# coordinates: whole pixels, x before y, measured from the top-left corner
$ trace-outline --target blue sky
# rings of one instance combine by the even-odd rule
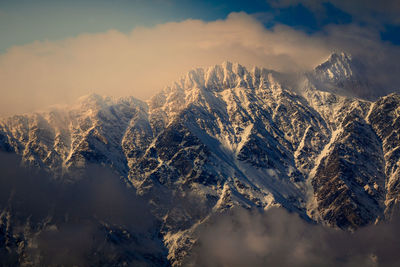
[[[200,19],[206,21],[212,21],[225,18],[232,12],[242,11],[252,15],[262,22],[268,28],[278,24],[284,24],[310,34],[323,30],[325,26],[331,24],[344,25],[354,23],[376,28],[380,32],[382,39],[400,45],[400,28],[397,22],[385,20],[385,12],[390,12],[391,6],[385,7],[385,3],[394,1],[378,1],[367,8],[362,5],[363,1],[349,1],[357,3],[352,6],[347,6],[339,1],[284,1],[254,0],[250,1],[226,0],[213,1],[209,0],[202,1],[164,0],[101,0],[95,1],[85,0],[53,1],[45,0],[30,1],[24,0],[0,0],[0,53],[15,45],[21,45],[35,41],[51,40],[57,40],[75,36],[84,33],[95,33],[115,29],[126,33],[138,26],[151,26],[173,21],[179,22],[188,19]],[[375,9],[382,10],[381,13],[373,12],[368,9]],[[319,2],[319,8],[309,4]]]

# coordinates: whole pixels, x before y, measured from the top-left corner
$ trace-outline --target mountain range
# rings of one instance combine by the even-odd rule
[[[361,64],[346,53],[335,53],[312,71],[295,76],[257,67],[247,69],[239,64],[227,62],[207,68],[194,69],[147,101],[142,101],[131,97],[117,98],[95,95],[84,96],[73,106],[52,108],[47,111],[13,116],[0,120],[0,151],[20,157],[22,166],[51,175],[52,179],[67,184],[79,183],[85,169],[93,164],[108,168],[136,194],[146,200],[148,208],[157,221],[152,231],[158,233],[151,237],[165,247],[165,256],[161,251],[156,258],[145,257],[148,264],[180,266],[198,240],[199,229],[214,217],[236,207],[250,209],[267,210],[273,207],[281,207],[310,222],[353,231],[363,226],[390,219],[396,210],[400,195],[400,95],[395,93],[379,97],[379,92],[364,78]],[[18,221],[18,215],[4,205],[0,213],[0,245],[6,252],[14,251],[21,264],[24,247],[32,243],[32,233],[39,233],[56,224],[51,216],[36,226],[29,226],[31,235],[18,234],[16,229],[8,226],[12,220]],[[19,220],[19,224],[27,226],[27,222]],[[124,265],[122,261],[110,265]]]

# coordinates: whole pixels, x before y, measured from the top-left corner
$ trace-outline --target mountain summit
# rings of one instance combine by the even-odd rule
[[[335,53],[331,54],[327,61],[319,65],[311,72],[307,73],[308,78],[312,80],[315,85],[319,87],[319,90],[326,91],[341,95],[352,97],[357,97],[369,100],[374,100],[383,95],[381,95],[379,86],[372,81],[367,73],[365,65],[358,59],[347,53],[342,52],[340,53]]]
[[[354,76],[354,64],[351,55],[343,52],[341,53],[335,53],[331,54],[327,61],[319,65],[315,69],[315,74],[319,77],[321,81],[327,82],[338,83],[348,80],[352,79]]]

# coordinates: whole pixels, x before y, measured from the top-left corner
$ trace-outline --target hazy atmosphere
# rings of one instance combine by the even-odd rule
[[[399,81],[399,67],[397,63],[400,59],[398,5],[397,1],[251,1],[245,5],[237,1],[135,1],[83,1],[41,1],[32,2],[26,1],[0,1],[0,76],[2,96],[0,102],[0,112],[2,116],[37,110],[53,104],[73,103],[78,97],[91,93],[116,96],[132,96],[145,100],[176,80],[193,68],[210,66],[229,60],[249,67],[258,66],[281,71],[303,71],[311,69],[323,61],[334,51],[344,51],[356,56],[361,56],[369,68],[369,73],[389,91],[395,89]]]

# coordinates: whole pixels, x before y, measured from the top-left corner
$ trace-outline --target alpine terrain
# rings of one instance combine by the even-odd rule
[[[235,207],[266,210],[272,207],[281,207],[297,214],[305,220],[351,231],[363,226],[390,219],[400,199],[400,95],[395,93],[380,97],[370,94],[372,85],[363,79],[362,68],[349,54],[335,53],[312,71],[298,76],[295,80],[287,74],[256,67],[250,69],[229,62],[203,69],[195,69],[145,102],[132,97],[116,98],[93,95],[82,97],[76,105],[65,108],[53,108],[48,111],[14,116],[0,120],[0,151],[18,156],[25,167],[51,175],[56,180],[68,185],[79,183],[84,169],[94,164],[108,168],[127,185],[130,192],[146,200],[149,212],[157,219],[152,228],[131,240],[128,228],[124,225],[111,225],[98,218],[98,224],[115,235],[106,242],[113,242],[113,252],[120,256],[103,261],[111,266],[123,266],[139,259],[149,265],[167,265],[180,266],[198,240],[199,228],[215,216]],[[6,205],[0,209],[0,249],[4,255],[14,255],[15,261],[22,265],[37,264],[40,258],[28,257],[27,251],[35,245],[35,236],[49,229],[53,229],[58,222],[50,209],[46,218],[35,223],[21,216]],[[126,243],[133,242],[140,244],[144,239],[151,240],[153,246],[159,246],[161,250],[152,256],[145,254],[127,256]]]

